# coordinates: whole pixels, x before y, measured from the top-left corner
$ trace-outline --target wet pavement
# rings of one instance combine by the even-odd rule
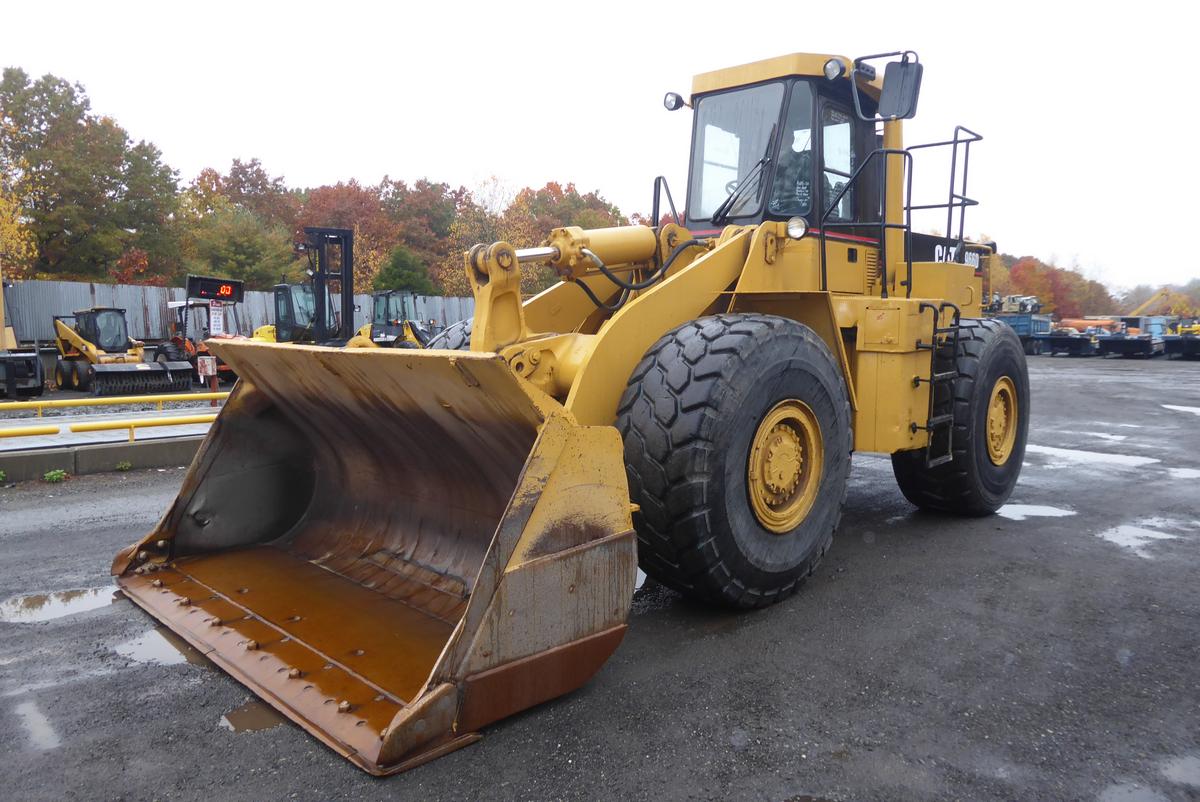
[[[106,572],[114,552],[151,527],[176,493],[180,470],[85,476],[55,486],[29,482],[0,492],[0,795],[16,799],[719,799],[808,800],[998,799],[1189,800],[1200,794],[1200,363],[1031,358],[1034,416],[1023,478],[1008,506],[995,517],[961,520],[917,513],[899,495],[886,458],[856,456],[845,516],[829,557],[796,597],[762,612],[735,615],[691,604],[648,578],[637,591],[627,639],[607,666],[582,690],[486,729],[481,742],[393,779],[371,779],[272,711],[114,591]]]

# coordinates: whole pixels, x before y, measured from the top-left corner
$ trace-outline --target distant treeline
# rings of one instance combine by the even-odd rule
[[[597,227],[629,223],[618,209],[595,192],[581,193],[570,183],[507,192],[496,179],[473,191],[424,178],[411,184],[385,176],[374,186],[351,181],[307,189],[289,187],[282,177],[270,175],[258,159],[235,160],[225,173],[207,168],[185,185],[151,142],[134,142],[113,119],[93,113],[83,87],[50,75],[34,80],[21,69],[8,68],[0,81],[0,253],[6,277],[117,282],[162,285],[178,283],[189,272],[242,278],[252,288],[267,288],[285,275],[296,277],[303,272],[294,247],[305,225],[347,227],[356,230],[356,286],[404,289],[424,294],[470,295],[460,255],[474,243],[504,239],[523,245],[539,241],[551,227],[566,225]],[[551,281],[552,274],[528,271],[526,290],[536,291]]]
[[[423,294],[470,295],[460,254],[475,243],[504,239],[520,246],[538,243],[554,226],[577,225],[586,228],[626,224],[631,220],[596,192],[580,193],[573,184],[548,183],[544,187],[507,191],[496,178],[473,190],[423,178],[411,184],[384,176],[377,184],[363,185],[353,180],[314,188],[290,188],[280,176],[271,176],[258,159],[234,160],[226,172],[206,168],[185,185],[151,142],[134,142],[113,119],[93,113],[84,88],[49,74],[35,80],[19,68],[7,68],[0,82],[0,255],[6,277],[165,285],[180,283],[187,272],[237,277],[255,289],[267,288],[284,276],[295,279],[304,273],[295,248],[304,225],[350,227],[356,231],[356,288],[404,289]],[[992,277],[993,288],[1002,294],[1038,295],[1047,310],[1067,317],[1128,310],[1153,294],[1151,287],[1138,287],[1116,300],[1101,283],[1031,257],[1005,257],[1005,268]],[[555,280],[550,270],[523,270],[523,289],[534,293]],[[1200,308],[1200,278],[1178,290]]]

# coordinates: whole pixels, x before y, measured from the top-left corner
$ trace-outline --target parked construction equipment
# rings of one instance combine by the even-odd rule
[[[211,355],[206,341],[210,339],[228,339],[240,337],[236,307],[244,299],[244,284],[239,280],[188,275],[185,286],[185,301],[168,301],[168,308],[175,313],[170,325],[168,339],[155,348],[154,362],[188,361],[192,368],[193,379],[198,380],[197,358]],[[236,381],[236,375],[228,365],[217,358],[217,375],[222,382]],[[189,327],[193,309],[202,312],[203,322],[199,329]]]
[[[425,349],[339,348],[232,341],[210,343],[241,379],[201,447],[178,496],[152,532],[116,556],[112,569],[125,593],[278,709],[357,765],[378,775],[401,771],[474,741],[484,725],[577,688],[602,666],[624,636],[638,564],[655,579],[696,599],[743,609],[773,604],[793,594],[830,547],[845,498],[852,450],[889,454],[902,493],[920,508],[967,515],[991,514],[1008,498],[1020,472],[1028,423],[1029,386],[1022,344],[1009,327],[980,317],[984,274],[997,260],[994,247],[964,240],[967,163],[977,135],[961,127],[946,141],[904,148],[901,121],[914,116],[923,69],[913,52],[850,58],[794,54],[698,76],[689,100],[670,93],[666,106],[695,110],[687,207],[664,225],[554,229],[537,248],[484,242],[464,255],[476,303],[472,321],[447,330]],[[909,191],[913,151],[939,145],[952,153],[951,188],[941,204],[913,204]],[[534,262],[554,268],[563,281],[527,300],[520,295],[521,265]],[[945,236],[916,233],[910,215],[928,207],[946,212]],[[894,58],[878,76],[870,61]],[[342,321],[350,319],[345,283]]]
[[[124,309],[98,307],[77,311],[72,315],[53,317],[59,354],[55,369],[55,384],[58,389],[91,390],[96,396],[189,390],[191,385],[191,365],[185,361],[166,361],[154,363],[144,361],[144,342],[129,338]]]
[[[1097,338],[1100,356],[1116,355],[1124,357],[1139,357],[1148,358],[1166,353],[1164,336],[1168,330],[1168,318],[1161,316],[1137,316],[1132,315],[1119,317],[1121,325],[1119,329],[1100,333]]]
[[[2,269],[0,269],[0,395],[10,398],[40,396],[44,392],[45,380],[43,369],[36,346],[31,350],[19,349],[14,327],[7,325],[5,287]]]
[[[405,303],[405,296],[411,294],[396,290],[373,292],[372,299],[372,317],[371,322],[361,327],[349,344],[352,347],[368,347],[372,345],[380,347],[423,348],[433,334],[413,319],[416,315],[410,315]]]
[[[354,335],[353,260],[353,230],[324,227],[304,227],[305,238],[298,248],[309,257],[309,281],[296,284],[280,283],[273,288],[276,323],[255,329],[251,339],[261,342],[306,343],[343,347]],[[334,309],[331,285],[336,285],[340,294],[340,313]],[[336,270],[330,270],[330,260],[337,258]]]

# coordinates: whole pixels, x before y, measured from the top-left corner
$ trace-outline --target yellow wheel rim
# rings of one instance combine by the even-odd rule
[[[989,456],[994,465],[1004,465],[1011,455],[1016,439],[1019,413],[1015,385],[1009,377],[1003,375],[996,382],[992,390],[988,406],[986,425],[986,436]]]
[[[760,524],[771,532],[786,535],[803,521],[813,506],[819,489],[823,463],[823,447],[820,427],[813,411],[802,401],[790,399],[781,402],[770,410],[759,425],[753,438],[748,461],[748,492],[752,509]]]

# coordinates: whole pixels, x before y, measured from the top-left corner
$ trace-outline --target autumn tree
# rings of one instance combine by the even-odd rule
[[[297,278],[299,274],[288,227],[269,225],[251,211],[236,206],[222,199],[217,199],[213,208],[202,213],[193,213],[188,221],[183,239],[186,266],[189,272],[226,277],[243,280],[249,289],[268,289],[283,277]]]
[[[113,119],[93,114],[84,89],[49,74],[35,81],[21,69],[7,68],[0,79],[0,179],[17,200],[37,249],[31,271],[53,277],[102,278],[128,249],[144,249],[152,260],[178,260],[171,221],[176,202],[177,181],[175,172],[162,162],[159,150],[147,141],[134,144]]]
[[[400,225],[384,211],[378,187],[360,185],[355,179],[348,182],[308,190],[297,215],[295,226],[297,233],[305,226],[341,227],[353,230],[355,238],[354,251],[355,286],[359,288],[371,286],[375,277],[400,240]]]

